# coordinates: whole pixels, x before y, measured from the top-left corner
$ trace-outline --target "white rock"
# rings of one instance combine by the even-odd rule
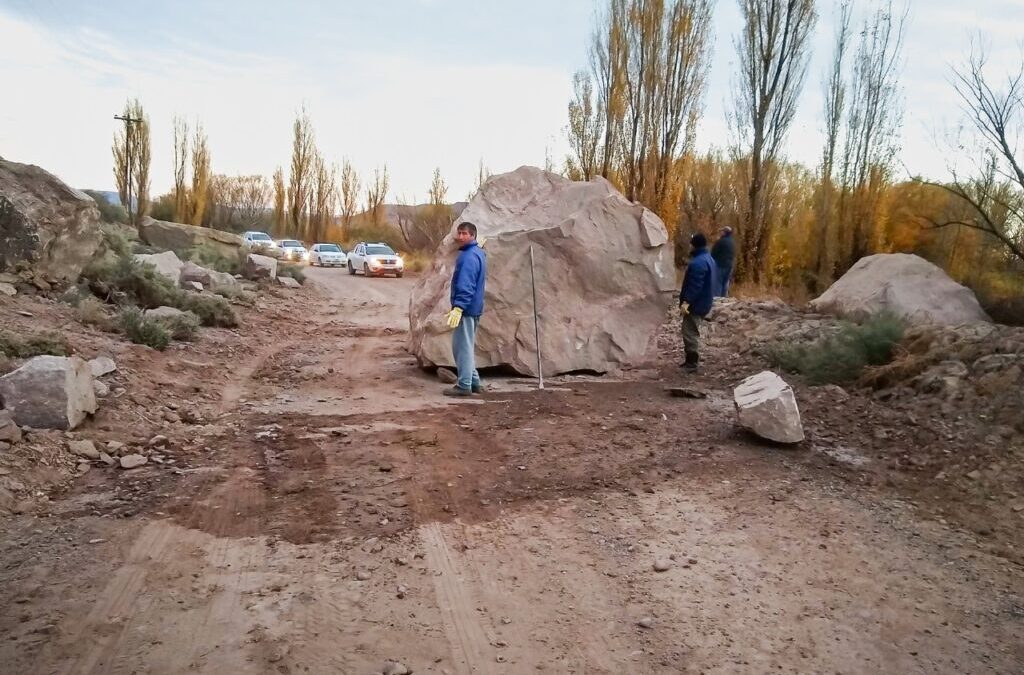
[[[781,443],[797,443],[805,439],[799,412],[793,390],[781,377],[770,371],[765,371],[744,379],[734,390],[734,398],[741,426],[766,439]]]
[[[162,306],[157,308],[145,310],[144,314],[147,319],[174,319],[180,317],[190,316],[195,317],[195,315],[191,312],[181,310],[173,307],[166,306]]]
[[[107,384],[99,380],[93,380],[93,386],[95,395],[99,398],[106,398],[109,394],[109,388]]]
[[[182,269],[184,264],[173,251],[165,251],[158,254],[135,254],[133,257],[137,262],[153,266],[157,272],[169,280],[176,286],[178,285]]]
[[[94,377],[101,377],[117,370],[116,364],[111,358],[104,356],[100,356],[89,361],[88,363],[91,371]]]
[[[0,396],[17,425],[43,429],[73,429],[84,420],[87,415],[95,412],[97,407],[91,370],[86,362],[78,357],[39,356],[30,360],[20,368],[0,378]]]
[[[145,456],[138,454],[129,454],[120,458],[120,466],[124,469],[130,469],[139,467],[144,465],[149,461]]]
[[[182,282],[181,285],[185,290],[188,290],[201,293],[205,289],[202,283],[194,281],[190,281],[188,282]]]
[[[301,284],[295,279],[291,277],[285,276],[278,276],[277,280],[280,285],[289,288],[301,288]]]
[[[76,455],[90,459],[100,459],[100,453],[96,448],[93,442],[89,440],[81,440],[79,441],[68,441],[68,447],[69,451]]]
[[[271,280],[277,278],[277,271],[278,261],[270,257],[251,253],[246,255],[246,260],[243,269],[243,276],[248,279],[254,280],[267,279]]]
[[[816,310],[854,319],[861,319],[880,312],[889,312],[913,324],[956,325],[990,321],[971,290],[957,283],[935,265],[913,254],[877,254],[862,258],[824,293],[809,304]]]
[[[17,290],[12,284],[8,283],[0,282],[0,294],[7,296],[13,297],[17,294]]]
[[[442,321],[450,306],[450,281],[455,259],[454,234],[457,224],[468,221],[478,226],[478,236],[487,239],[485,247],[488,263],[484,312],[476,338],[477,367],[505,366],[525,375],[537,375],[529,252],[533,245],[545,374],[582,370],[606,372],[641,360],[647,354],[675,293],[675,269],[666,229],[658,217],[639,203],[631,203],[603,178],[578,183],[533,167],[522,167],[510,173],[493,176],[479,190],[437,250],[433,262],[414,288],[410,302],[410,349],[422,366],[454,366],[450,332]]]

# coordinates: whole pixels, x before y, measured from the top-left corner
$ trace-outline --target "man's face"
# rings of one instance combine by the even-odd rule
[[[458,229],[456,232],[456,242],[460,247],[468,243],[474,239],[474,235],[470,233],[470,231],[462,229]]]

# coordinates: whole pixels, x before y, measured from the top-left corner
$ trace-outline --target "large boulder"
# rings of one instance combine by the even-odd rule
[[[84,266],[93,258],[102,240],[98,207],[91,197],[68,186],[55,176],[36,166],[0,160],[0,271],[12,271],[26,265],[30,267],[35,277],[49,282],[64,282],[76,280]]]
[[[494,176],[482,186],[437,250],[433,262],[414,287],[410,301],[410,349],[422,366],[454,366],[450,334],[442,318],[449,309],[450,281],[455,259],[454,232],[459,223],[468,221],[477,225],[479,238],[485,238],[488,267],[484,314],[478,330],[476,355],[478,367],[505,366],[525,375],[537,375],[529,248],[534,249],[537,302],[541,318],[541,343],[544,373],[553,374],[575,371],[605,372],[639,361],[647,352],[672,300],[675,273],[666,230],[660,219],[642,205],[628,201],[604,178],[578,183],[534,167],[522,167],[510,173]]]
[[[734,398],[740,425],[761,437],[779,443],[797,443],[805,440],[799,411],[792,388],[778,375],[770,371],[764,371],[743,380],[734,390]]]
[[[157,272],[169,280],[176,286],[178,285],[180,280],[182,271],[185,265],[177,256],[173,251],[165,251],[158,254],[136,254],[133,256],[136,262],[149,265],[155,268]]]
[[[990,321],[971,290],[955,282],[942,269],[918,256],[910,254],[876,254],[861,259],[823,294],[810,303],[815,310],[857,320],[882,312],[891,313],[912,324],[956,325]]]
[[[66,430],[74,428],[84,420],[86,415],[96,412],[96,401],[93,385],[93,377],[89,364],[78,357],[39,356],[30,360],[20,368],[0,378],[0,404],[10,412],[16,424],[27,427]]]
[[[144,216],[139,223],[140,236],[144,242],[153,247],[172,250],[181,253],[197,247],[205,247],[213,250],[226,257],[234,258],[238,256],[243,243],[242,239],[239,235],[210,228],[159,220]]]

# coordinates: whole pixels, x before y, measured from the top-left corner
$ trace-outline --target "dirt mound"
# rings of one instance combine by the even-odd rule
[[[892,313],[911,324],[954,325],[990,321],[972,291],[954,281],[937,266],[915,255],[905,254],[876,254],[861,259],[823,294],[810,304],[815,310],[859,320],[882,312]]]

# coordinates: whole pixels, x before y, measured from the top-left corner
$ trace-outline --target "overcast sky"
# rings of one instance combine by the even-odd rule
[[[331,3],[281,0],[152,2],[144,0],[0,0],[0,157],[43,166],[78,188],[112,189],[110,144],[117,124],[112,118],[130,97],[139,97],[152,123],[152,194],[166,193],[172,182],[172,120],[175,115],[201,121],[207,130],[215,173],[271,173],[289,160],[291,124],[303,104],[312,117],[319,145],[330,160],[350,159],[363,177],[386,163],[391,174],[391,198],[424,199],[434,166],[440,167],[450,186],[449,199],[463,199],[473,186],[479,160],[497,173],[525,164],[542,165],[548,151],[560,167],[566,150],[564,131],[573,70],[585,65],[596,0],[341,0]],[[902,81],[906,103],[900,159],[911,172],[937,177],[945,175],[947,159],[935,137],[958,122],[960,109],[949,82],[950,65],[963,61],[973,37],[983,34],[991,47],[993,76],[1020,65],[1024,20],[1023,0],[912,0]],[[787,149],[789,157],[814,165],[821,150],[821,78],[831,51],[833,2],[823,1],[807,83]],[[725,117],[739,14],[734,0],[719,0],[715,16],[716,46],[699,147],[724,146],[728,141]]]

